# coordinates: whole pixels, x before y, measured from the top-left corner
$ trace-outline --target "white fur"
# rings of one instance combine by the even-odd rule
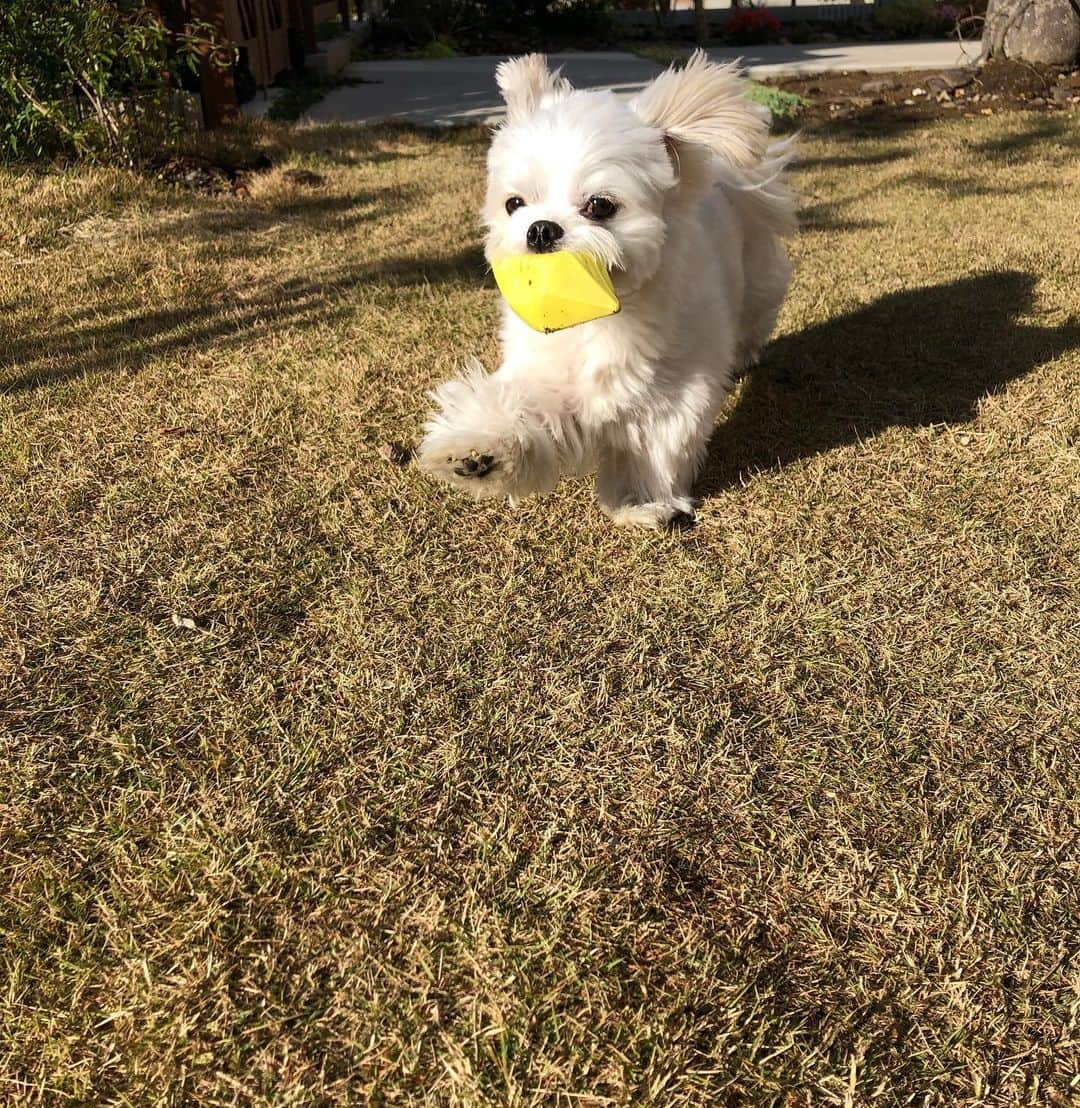
[[[619,314],[548,335],[532,331],[504,304],[501,367],[488,376],[474,360],[461,378],[442,384],[431,394],[439,409],[428,420],[419,453],[422,466],[476,497],[519,497],[551,490],[562,474],[596,470],[599,505],[618,523],[659,528],[694,513],[691,493],[716,415],[740,366],[752,363],[771,332],[790,279],[790,266],[780,238],[795,228],[794,201],[781,175],[791,155],[789,142],[767,146],[767,126],[733,68],[712,65],[699,52],[684,69],[663,73],[629,105],[610,92],[575,91],[537,55],[501,64],[496,76],[508,106],[508,120],[495,132],[488,159],[488,191],[483,213],[488,261],[526,252],[526,230],[535,219],[553,220],[565,230],[558,248],[597,253],[608,265],[623,308]],[[609,222],[592,222],[581,211],[588,197],[599,194],[616,201],[619,210]],[[522,196],[526,205],[508,216],[504,205],[510,196]],[[478,473],[463,472],[462,459],[484,458]]]

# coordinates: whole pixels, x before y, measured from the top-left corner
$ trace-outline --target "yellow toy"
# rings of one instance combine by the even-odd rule
[[[514,312],[534,330],[549,333],[617,313],[621,309],[608,270],[600,258],[593,254],[556,251],[551,253],[519,255],[507,258],[492,267],[500,291]]]

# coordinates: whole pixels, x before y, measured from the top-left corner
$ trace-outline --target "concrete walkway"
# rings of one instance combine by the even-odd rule
[[[304,115],[307,121],[367,123],[394,118],[431,126],[492,122],[502,115],[501,101],[494,85],[494,70],[500,57],[462,57],[442,60],[412,60],[351,63],[345,70],[346,76],[366,83],[336,89]],[[882,72],[908,70],[952,68],[972,64],[979,55],[978,43],[968,43],[966,51],[954,42],[933,41],[872,44],[810,44],[710,50],[708,55],[719,62],[741,59],[749,75],[758,79],[798,74],[843,71]],[[550,55],[553,66],[561,66],[573,85],[583,88],[611,88],[623,93],[633,93],[662,69],[654,62],[621,52],[583,52]]]

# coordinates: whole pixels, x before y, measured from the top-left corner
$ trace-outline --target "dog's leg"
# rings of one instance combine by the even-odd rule
[[[791,279],[791,265],[780,240],[772,235],[759,240],[753,240],[746,246],[744,264],[747,280],[741,319],[741,329],[737,367],[743,373],[757,365],[762,348],[766,345],[774,327]]]
[[[674,419],[653,424],[648,428],[626,427],[619,441],[609,443],[600,452],[597,477],[597,495],[602,510],[618,525],[656,529],[681,529],[693,524],[695,517],[694,504],[691,494],[693,482],[705,453],[711,421],[701,418],[688,430],[685,421]]]
[[[508,496],[512,501],[531,494],[551,491],[564,470],[575,468],[582,452],[581,437],[575,421],[559,407],[558,397],[546,394],[502,370],[490,375],[473,359],[461,377],[444,383],[431,393],[439,409],[428,420],[418,454],[421,467],[478,499]]]

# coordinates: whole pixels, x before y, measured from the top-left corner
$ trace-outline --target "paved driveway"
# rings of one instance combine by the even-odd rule
[[[309,110],[304,118],[316,122],[372,122],[394,118],[423,124],[446,125],[494,121],[502,115],[501,101],[494,85],[494,70],[499,57],[465,57],[441,60],[414,60],[352,63],[345,71],[348,76],[371,83],[341,87]],[[972,63],[978,54],[978,45],[969,43],[967,54],[957,43],[936,41],[875,44],[822,44],[710,50],[710,57],[722,61],[741,59],[750,76],[760,78],[801,73],[849,71],[881,72],[910,69],[949,68]],[[661,70],[655,63],[621,52],[551,54],[552,65],[561,65],[571,82],[581,88],[610,88],[627,93],[635,91]]]

